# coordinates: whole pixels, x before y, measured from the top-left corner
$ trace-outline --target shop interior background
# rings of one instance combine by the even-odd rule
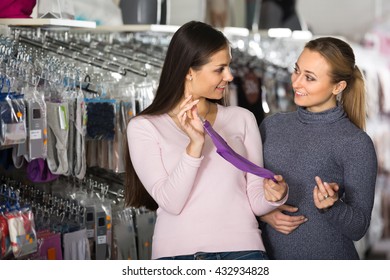
[[[368,90],[369,115],[367,132],[373,138],[377,151],[380,165],[373,217],[369,231],[366,237],[356,243],[364,259],[390,259],[390,87],[389,83],[390,79],[390,0],[296,0],[296,7],[297,14],[304,30],[310,31],[313,36],[339,36],[346,39],[353,47],[356,55],[357,64],[365,71],[369,86]],[[154,16],[158,12],[147,10],[147,3],[157,2],[149,0],[73,0],[73,9],[76,20],[96,21],[96,31],[101,32],[105,30],[113,34],[119,32],[124,28],[131,33],[131,22],[139,20],[138,24],[158,24],[161,19]],[[172,8],[163,20],[166,25],[178,26],[190,20],[198,20],[210,22],[206,1],[200,0],[159,0],[160,4],[165,3]],[[228,6],[227,20],[224,28],[234,27],[245,28],[253,26],[252,19],[254,10],[249,17],[246,8],[247,3],[261,3],[262,1],[227,0]],[[143,245],[135,239],[134,251],[138,249],[137,257],[141,259],[147,259],[150,253],[148,248],[140,249]],[[107,178],[114,179],[115,183],[112,187],[117,191],[123,177],[123,172],[108,172]],[[137,14],[132,11],[123,10],[123,7],[129,7],[143,3],[143,14]],[[54,1],[50,0],[37,0],[37,5],[32,13],[32,18],[38,18],[38,6]],[[0,21],[0,34],[14,34],[9,31],[8,25]],[[154,220],[150,213],[137,213],[139,218]],[[259,30],[262,36],[267,37],[267,30]],[[278,48],[283,48],[286,41],[281,44],[276,44]],[[150,227],[144,230],[150,235],[152,231]],[[295,40],[291,39],[287,44],[296,44]],[[281,50],[276,50],[281,55],[288,55]],[[254,36],[248,29],[248,32],[246,36]],[[380,88],[381,96],[376,92]],[[291,108],[287,106],[282,109],[287,110]],[[92,13],[90,5],[94,5]],[[97,174],[92,172],[95,179]],[[110,7],[105,10],[101,7]],[[302,46],[301,40],[298,45]]]

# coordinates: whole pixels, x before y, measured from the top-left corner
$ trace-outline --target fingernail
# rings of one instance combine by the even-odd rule
[[[308,218],[305,218],[304,221],[307,222],[308,220]]]

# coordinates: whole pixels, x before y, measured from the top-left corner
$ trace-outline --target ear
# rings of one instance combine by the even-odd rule
[[[340,93],[345,89],[347,85],[346,81],[341,81],[337,83],[334,87],[332,92],[334,95],[338,95]]]
[[[194,71],[190,68],[186,76],[186,79],[190,81],[192,81],[193,77],[193,75]]]

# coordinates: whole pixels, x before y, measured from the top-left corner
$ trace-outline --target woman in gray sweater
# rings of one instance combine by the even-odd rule
[[[362,74],[356,65],[353,50],[346,42],[335,38],[323,37],[308,42],[298,59],[291,77],[294,94],[294,101],[298,107],[297,111],[288,113],[279,113],[265,119],[260,126],[263,143],[265,168],[272,170],[275,174],[282,174],[289,186],[289,197],[286,204],[268,214],[261,217],[263,234],[267,252],[272,259],[359,259],[353,242],[362,238],[369,227],[374,198],[374,193],[377,171],[377,160],[375,151],[371,138],[364,132],[365,124],[365,86]],[[268,179],[265,183],[273,184]]]

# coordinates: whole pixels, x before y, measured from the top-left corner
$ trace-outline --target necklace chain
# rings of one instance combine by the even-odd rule
[[[207,117],[210,111],[210,106],[211,108],[210,102],[206,101],[208,105],[208,109],[206,113],[203,118],[206,120]]]
[[[210,102],[206,101],[208,105],[208,108],[206,113],[203,118],[206,119],[208,115],[210,112],[211,106]],[[169,111],[174,115],[177,115],[177,113],[172,112],[174,111]]]

